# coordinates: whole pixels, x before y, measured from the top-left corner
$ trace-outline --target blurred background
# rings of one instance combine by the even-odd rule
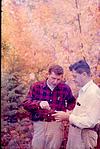
[[[80,59],[84,59],[90,64],[92,72],[92,77],[99,87],[100,85],[100,0],[2,0],[1,7],[1,49],[1,102],[2,109],[1,107],[2,141],[2,149],[15,149],[15,143],[16,145],[16,149],[31,149],[31,143],[26,143],[31,141],[33,130],[32,123],[29,118],[29,114],[21,107],[21,103],[24,99],[27,93],[27,91],[31,83],[41,80],[45,78],[47,74],[48,67],[53,64],[57,64],[61,65],[64,69],[64,79],[68,85],[70,85],[72,89],[75,96],[77,96],[77,92],[78,90],[73,81],[71,73],[68,69],[69,65]]]

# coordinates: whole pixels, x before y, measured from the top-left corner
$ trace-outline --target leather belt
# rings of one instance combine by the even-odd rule
[[[39,120],[45,122],[51,122],[56,120],[52,119],[42,119],[44,120]]]
[[[84,129],[96,131],[95,127],[93,128],[82,128]],[[73,126],[75,128],[82,129],[73,124],[70,125]]]
[[[80,128],[73,124],[70,125],[73,126],[75,128],[81,129]]]

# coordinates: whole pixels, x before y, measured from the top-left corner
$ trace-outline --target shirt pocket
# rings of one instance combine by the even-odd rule
[[[56,102],[58,104],[65,105],[65,100],[64,96],[61,96],[61,95],[57,97]]]

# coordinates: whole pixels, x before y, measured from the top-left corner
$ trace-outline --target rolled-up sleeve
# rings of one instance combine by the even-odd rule
[[[40,103],[40,101],[39,100],[35,100],[35,86],[32,85],[30,88],[26,97],[22,104],[24,108],[25,109],[29,111],[30,111],[35,108],[38,108]]]

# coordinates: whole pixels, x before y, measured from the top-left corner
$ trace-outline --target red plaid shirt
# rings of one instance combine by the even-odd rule
[[[23,103],[24,108],[27,110],[32,112],[33,109],[39,108],[39,103],[42,101],[48,101],[49,104],[52,110],[61,111],[66,111],[66,109],[71,110],[73,109],[75,105],[75,100],[76,102],[74,95],[73,97],[72,92],[69,86],[64,83],[60,83],[55,87],[53,91],[51,91],[46,82],[47,81],[40,81],[42,82],[37,82],[35,83],[31,86],[25,101]]]

